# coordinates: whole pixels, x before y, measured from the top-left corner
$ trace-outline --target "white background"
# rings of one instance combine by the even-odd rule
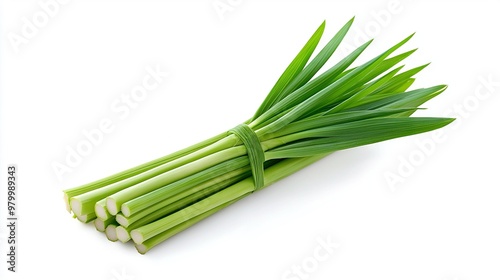
[[[435,280],[500,279],[500,186],[498,182],[500,81],[498,26],[499,1],[247,1],[71,1],[63,5],[33,36],[17,46],[10,41],[13,36],[21,36],[26,17],[31,23],[48,0],[32,1],[8,0],[1,4],[0,70],[1,186],[1,256],[0,274],[2,279],[165,279],[423,279]],[[438,139],[430,133],[340,152],[236,204],[164,243],[143,256],[138,254],[132,246],[109,242],[91,226],[84,225],[73,219],[64,209],[61,190],[88,182],[166,154],[230,128],[251,116],[286,66],[321,22],[327,20],[324,42],[355,14],[357,19],[345,43],[355,45],[366,36],[377,38],[359,61],[365,61],[416,30],[416,35],[404,49],[420,48],[406,63],[411,67],[433,61],[418,77],[415,88],[445,83],[450,89],[426,105],[421,115],[458,117],[456,124],[444,129]],[[5,195],[6,166],[17,163],[19,180],[18,195],[18,273],[6,271]],[[53,169],[54,162],[64,164],[68,146],[73,149],[84,139],[83,130],[97,129],[100,121],[107,118],[113,122],[113,130],[75,167],[59,179]],[[147,73],[145,68],[158,66],[170,75],[125,117],[112,110],[111,104],[140,84]],[[313,259],[320,240],[329,238],[339,246],[320,261]],[[400,181],[391,184],[385,179],[388,174],[399,176]],[[292,266],[298,266],[306,273],[301,276],[291,273]],[[214,9],[214,4],[232,7],[226,11]],[[488,91],[481,81],[494,80]],[[341,51],[332,58],[332,63],[346,53]],[[427,143],[425,155],[419,143]]]

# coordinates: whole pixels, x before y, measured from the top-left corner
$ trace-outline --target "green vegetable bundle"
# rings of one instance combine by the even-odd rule
[[[325,28],[325,22],[319,27],[280,77],[252,118],[238,126],[214,137],[169,155],[82,186],[64,191],[67,208],[83,222],[94,221],[96,228],[106,233],[109,240],[126,242],[132,239],[140,253],[144,253],[175,234],[244,197],[279,180],[336,151],[433,130],[448,124],[454,120],[447,118],[409,117],[425,102],[445,90],[444,85],[408,90],[414,81],[413,76],[428,65],[421,66],[404,71],[398,64],[415,51],[413,50],[390,56],[413,36],[408,37],[374,58],[356,67],[352,67],[353,63],[372,41],[366,42],[322,74],[316,74],[336,50],[353,23],[351,18],[312,60],[311,58]]]

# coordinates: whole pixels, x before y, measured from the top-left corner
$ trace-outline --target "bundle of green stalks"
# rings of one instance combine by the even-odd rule
[[[80,221],[87,223],[93,221],[97,230],[105,232],[109,240],[133,241],[138,251],[142,254],[174,235],[248,195],[273,183],[336,151],[429,131],[443,127],[454,120],[449,118],[410,117],[422,104],[445,90],[444,85],[408,90],[414,81],[414,75],[425,68],[427,64],[406,70],[399,64],[416,50],[411,50],[395,55],[394,53],[410,39],[411,35],[371,60],[354,67],[353,63],[372,41],[366,42],[326,71],[317,74],[335,51],[352,25],[352,18],[336,34],[316,55],[312,57],[325,28],[325,23],[321,24],[280,77],[252,118],[237,126],[216,136],[174,153],[85,185],[64,191],[67,209],[73,212]]]

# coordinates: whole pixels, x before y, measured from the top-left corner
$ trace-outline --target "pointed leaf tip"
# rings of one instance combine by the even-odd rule
[[[438,85],[435,87],[440,87],[440,90],[443,91],[447,89],[448,87],[448,85],[444,84],[440,84],[442,85]]]
[[[401,41],[400,44],[403,44],[409,41],[415,34],[415,32],[411,34]]]

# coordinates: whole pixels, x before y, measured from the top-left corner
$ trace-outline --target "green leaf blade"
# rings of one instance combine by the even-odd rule
[[[255,119],[270,108],[275,103],[283,89],[299,74],[302,70],[311,56],[322,36],[325,26],[325,20],[318,28],[305,45],[286,69],[280,77],[263,102],[256,112],[253,118]]]

